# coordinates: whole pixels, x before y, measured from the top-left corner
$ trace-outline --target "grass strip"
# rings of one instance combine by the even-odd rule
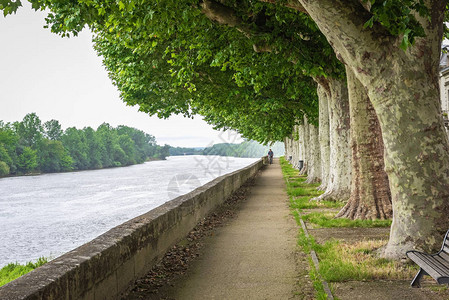
[[[372,280],[408,280],[414,276],[418,269],[416,265],[408,265],[395,261],[378,257],[376,251],[388,242],[385,240],[367,240],[354,243],[348,244],[334,240],[329,241],[322,245],[313,242],[312,247],[316,252],[320,260],[320,273],[327,282],[339,282],[351,280],[363,281]]]
[[[323,244],[317,244],[312,235],[307,239],[301,228],[298,237],[298,244],[305,253],[309,253],[313,249],[319,257],[319,272],[324,280],[328,282],[340,282],[350,280],[356,280],[361,281],[385,279],[383,280],[408,279],[412,278],[417,271],[418,267],[378,257],[377,250],[386,244],[387,240],[369,240],[348,244],[335,240],[330,240]],[[300,219],[317,227],[361,227],[365,228],[380,227],[387,227],[391,226],[391,220],[352,220],[344,218],[335,218],[336,213],[329,210],[341,208],[345,204],[341,202],[319,201],[310,201],[317,193],[316,188],[318,184],[305,184],[306,176],[298,176],[298,170],[294,169],[285,159],[281,157],[281,165],[290,200],[290,207],[298,225],[300,227]],[[317,291],[316,299],[326,299],[326,295],[312,261],[310,259],[310,276]],[[303,211],[323,208],[327,210],[318,212]]]
[[[321,209],[325,208],[332,209],[339,209],[343,207],[345,203],[338,201],[315,201],[311,199],[320,195],[324,192],[316,190],[320,184],[308,184],[305,182],[307,178],[304,176],[298,174],[298,170],[293,168],[282,156],[280,160],[283,174],[287,187],[287,192],[290,198],[291,208],[294,209],[299,209],[302,214],[303,212],[303,220],[322,228],[336,228],[345,227],[352,228],[356,227],[360,228],[383,227],[391,227],[391,220],[353,220],[346,218],[335,218],[336,212],[320,211],[322,212],[304,212],[305,209]]]
[[[41,257],[35,262],[28,262],[28,263],[24,265],[17,263],[11,263],[7,265],[0,269],[0,286],[2,286],[9,282],[14,280],[19,277],[24,275],[44,264],[48,262],[49,261],[45,258]]]
[[[335,213],[329,212],[312,212],[303,216],[303,221],[311,223],[318,225],[314,227],[329,228],[339,228],[343,227],[350,228],[356,228],[390,227],[391,225],[391,220],[353,220],[345,218],[341,218],[335,219]]]

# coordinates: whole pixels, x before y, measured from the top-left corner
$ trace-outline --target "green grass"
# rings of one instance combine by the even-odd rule
[[[340,282],[350,280],[364,281],[369,280],[408,280],[414,276],[418,269],[415,265],[407,265],[399,262],[377,257],[376,250],[386,244],[387,240],[375,240],[361,241],[351,244],[347,244],[333,240],[327,242],[323,245],[313,243],[312,247],[316,252],[319,258],[320,273],[327,282]]]
[[[317,209],[322,208],[335,209],[339,209],[343,207],[345,203],[338,201],[320,201],[310,200],[322,194],[324,192],[316,190],[320,184],[306,184],[306,176],[299,175],[298,170],[294,169],[282,156],[280,160],[283,174],[287,187],[287,192],[290,197],[290,205],[291,209],[297,209],[301,212],[305,209]],[[391,220],[352,220],[345,218],[334,218],[337,213],[321,212],[314,212],[302,216],[303,220],[316,225],[319,227],[325,227],[329,228],[334,227],[387,227],[391,226]]]
[[[34,263],[29,261],[26,265],[22,265],[17,263],[11,263],[5,266],[1,269],[0,270],[0,286],[2,286],[11,281],[21,276],[22,276],[38,267],[48,262],[49,261],[45,258],[40,258]]]
[[[322,284],[321,280],[320,275],[314,266],[311,256],[309,255],[308,260],[310,268],[309,269],[309,276],[312,282],[314,288],[316,292],[315,299],[323,300],[327,299],[327,295]],[[307,237],[301,227],[300,227],[297,239],[298,246],[301,248],[304,253],[309,253],[312,249],[312,245],[316,244],[312,236]],[[291,212],[299,226],[301,217],[296,209]],[[332,286],[331,289],[332,291]]]
[[[343,227],[352,228],[356,227],[361,228],[386,227],[391,227],[391,220],[353,220],[345,218],[334,218],[335,213],[313,212],[302,216],[304,221],[318,225],[320,227],[332,228],[333,227]]]
[[[364,241],[348,244],[334,240],[328,241],[322,245],[315,242],[312,235],[308,239],[300,228],[298,238],[298,244],[305,253],[309,253],[312,249],[317,253],[320,263],[319,272],[323,279],[329,282],[340,282],[348,280],[380,280],[409,279],[413,277],[417,270],[416,266],[403,265],[401,263],[377,257],[376,250],[386,244],[387,240]],[[285,159],[281,158],[281,165],[290,198],[290,208],[299,226],[301,219],[308,223],[312,223],[320,227],[391,227],[391,220],[352,220],[345,218],[335,218],[337,211],[329,212],[329,209],[338,209],[344,206],[344,202],[320,201],[309,201],[320,194],[316,189],[320,184],[305,184],[306,177],[298,175],[298,170],[294,169]],[[310,277],[317,292],[316,299],[326,299],[319,275],[315,270],[313,263],[310,260]],[[326,208],[326,211],[309,212],[305,215],[304,209],[312,209]]]
[[[287,188],[287,192],[290,197],[291,204],[291,208],[298,209],[330,208],[339,208],[343,207],[344,203],[340,202],[328,201],[310,201],[310,199],[317,197],[323,193],[323,191],[318,191],[317,189],[320,185],[319,183],[311,184],[304,183],[308,177],[299,174],[298,170],[294,169],[282,156],[280,160],[283,174],[286,184]]]
[[[344,205],[344,203],[339,201],[336,202],[332,201],[310,201],[311,197],[312,196],[302,196],[304,197],[292,198],[291,201],[291,207],[297,209],[303,210],[304,209],[326,208],[342,208]]]
[[[357,280],[361,281],[372,280],[408,280],[414,276],[418,270],[417,265],[406,265],[396,261],[380,258],[376,254],[376,250],[388,243],[386,240],[369,240],[361,241],[351,244],[346,244],[336,240],[332,240],[328,241],[324,244],[318,244],[312,236],[306,237],[301,228],[298,235],[298,244],[304,253],[310,253],[311,249],[316,252],[319,259],[319,272],[323,279],[328,282],[341,282],[351,280]],[[319,299],[325,295],[319,276],[316,271],[312,261],[310,260],[310,270],[309,275],[317,292],[316,298]],[[299,226],[301,217],[297,211],[292,212]]]

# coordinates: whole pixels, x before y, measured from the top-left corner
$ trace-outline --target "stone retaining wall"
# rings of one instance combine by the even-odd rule
[[[7,284],[0,288],[0,300],[33,299],[53,299],[58,300],[67,299],[119,299],[120,293],[126,290],[134,280],[143,276],[160,260],[168,249],[188,234],[194,226],[212,210],[224,202],[228,196],[236,190],[260,169],[266,161],[265,157],[245,168],[217,178],[189,193],[174,199],[146,213],[112,229],[93,240],[57,258],[35,270]]]

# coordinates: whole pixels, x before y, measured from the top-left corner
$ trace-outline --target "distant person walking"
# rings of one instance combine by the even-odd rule
[[[274,153],[273,152],[270,148],[268,153],[269,163],[272,164],[273,158]]]

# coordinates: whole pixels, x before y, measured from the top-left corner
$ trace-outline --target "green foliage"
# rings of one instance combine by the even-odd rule
[[[0,161],[0,176],[4,176],[9,174],[10,170],[9,166],[4,161]]]
[[[21,122],[16,122],[13,124],[15,128],[16,134],[20,137],[19,144],[20,144],[26,147],[35,147],[42,138],[43,136],[42,132],[43,132],[42,122],[36,114],[37,113],[31,113],[27,114]]]
[[[223,5],[232,10],[240,20],[241,26],[250,30],[247,34],[229,27],[219,25],[207,19],[195,1],[184,1],[164,0],[146,4],[134,1],[123,2],[85,1],[44,1],[33,1],[38,7],[51,9],[47,20],[52,31],[65,35],[70,33],[77,34],[87,23],[95,33],[95,48],[103,57],[111,78],[121,92],[121,98],[130,105],[139,105],[141,111],[164,117],[174,114],[191,115],[196,112],[204,115],[207,121],[219,128],[234,128],[245,136],[264,143],[279,140],[290,134],[296,120],[307,114],[310,120],[316,123],[318,107],[315,82],[309,76],[341,76],[343,69],[326,40],[308,16],[296,13],[280,5],[257,3],[247,0],[237,5],[232,1],[222,1]],[[254,46],[270,48],[270,52],[254,53]]]
[[[246,141],[239,144],[225,143],[214,144],[213,146],[205,148],[202,152],[203,155],[217,155],[222,156],[245,157],[261,157],[267,155],[268,151],[271,147],[276,156],[284,153],[284,147],[283,143],[278,142],[270,146],[263,145],[255,141]]]
[[[45,132],[44,133],[45,137],[50,140],[60,140],[63,134],[63,131],[59,122],[59,121],[53,119],[44,123]]]
[[[0,161],[2,161],[6,163],[8,167],[8,171],[13,164],[13,161],[5,147],[3,143],[0,143]],[[9,175],[9,172],[8,173]]]
[[[74,163],[72,158],[64,147],[61,141],[50,140],[44,139],[41,143],[39,147],[39,167],[40,171],[48,173],[51,172],[55,172],[68,171],[73,170]]]
[[[210,147],[202,148],[194,148],[174,147],[170,147],[170,156],[185,155],[217,155],[222,156],[245,157],[261,157],[267,155],[268,149],[271,148],[274,152],[276,156],[283,155],[284,151],[284,146],[282,142],[277,142],[270,146],[263,145],[255,141],[245,141],[239,144],[227,143],[223,143],[215,144]]]
[[[165,159],[169,156],[169,152],[170,146],[166,144],[163,146],[156,146],[156,150],[154,154],[153,153],[153,158],[161,159]]]
[[[67,149],[68,153],[73,160],[73,165],[74,169],[80,170],[87,169],[89,165],[87,154],[87,147],[84,136],[83,131],[79,130],[74,127],[70,127],[72,128],[67,128],[61,138],[63,145]]]
[[[197,148],[179,147],[170,147],[169,150],[169,155],[172,156],[192,155],[203,155],[203,152],[204,148]]]
[[[16,263],[11,263],[0,269],[0,286],[4,285],[9,282],[12,281],[17,278],[24,275],[48,262],[49,261],[45,258],[41,257],[35,262],[29,262],[25,265],[23,265]]]
[[[16,166],[17,159],[17,155],[16,150],[18,143],[19,138],[11,125],[12,124],[5,124],[0,120],[0,159],[8,164],[11,173],[15,173],[17,169],[17,164]]]
[[[126,126],[119,126],[115,129],[106,123],[100,125],[97,131],[89,127],[80,130],[72,127],[62,131],[60,123],[56,120],[45,122],[43,127],[37,115],[33,113],[27,115],[22,122],[16,122],[12,125],[0,121],[0,161],[6,164],[6,168],[2,163],[1,175],[14,174],[27,174],[33,172],[56,172],[124,166],[144,162],[149,159],[164,159],[168,154],[168,146],[161,146],[157,145],[154,137],[142,131]]]
[[[22,152],[18,157],[17,165],[19,171],[26,174],[36,170],[38,165],[37,160],[37,151],[29,147],[25,147]]]
[[[371,11],[372,17],[365,23],[365,27],[369,27],[372,28],[376,22],[380,24],[387,29],[390,34],[402,37],[400,47],[405,51],[408,47],[413,45],[416,37],[424,37],[425,33],[424,29],[417,19],[417,15],[422,18],[430,18],[429,10],[425,5],[423,0],[375,0],[367,0],[371,5]]]
[[[139,105],[139,110],[165,118],[173,114],[191,115],[198,113],[204,116],[206,121],[220,129],[233,128],[246,137],[264,143],[281,140],[290,134],[296,121],[306,115],[312,123],[317,124],[318,106],[315,83],[310,77],[344,77],[344,66],[338,61],[330,45],[309,16],[284,7],[285,2],[267,3],[273,1],[224,0],[217,3],[232,21],[217,23],[208,19],[202,10],[202,2],[187,0],[161,0],[148,3],[139,1],[61,0],[30,0],[34,9],[48,9],[47,23],[51,30],[64,36],[77,35],[87,24],[95,34],[95,49],[102,56],[110,77],[121,93],[122,98],[128,105]],[[422,0],[366,0],[370,7],[365,26],[400,37],[403,50],[413,44],[416,37],[424,36],[424,30],[418,20],[429,17],[428,9]],[[101,163],[106,166],[127,163],[133,161],[115,148],[107,148],[117,150],[114,157],[105,158]],[[21,1],[0,0],[0,7],[6,15],[16,11]],[[76,165],[86,165],[84,157],[78,157],[74,159]]]
[[[6,16],[10,14],[15,13],[20,6],[22,6],[20,0],[0,0],[0,10],[4,11],[3,12],[3,15]]]

